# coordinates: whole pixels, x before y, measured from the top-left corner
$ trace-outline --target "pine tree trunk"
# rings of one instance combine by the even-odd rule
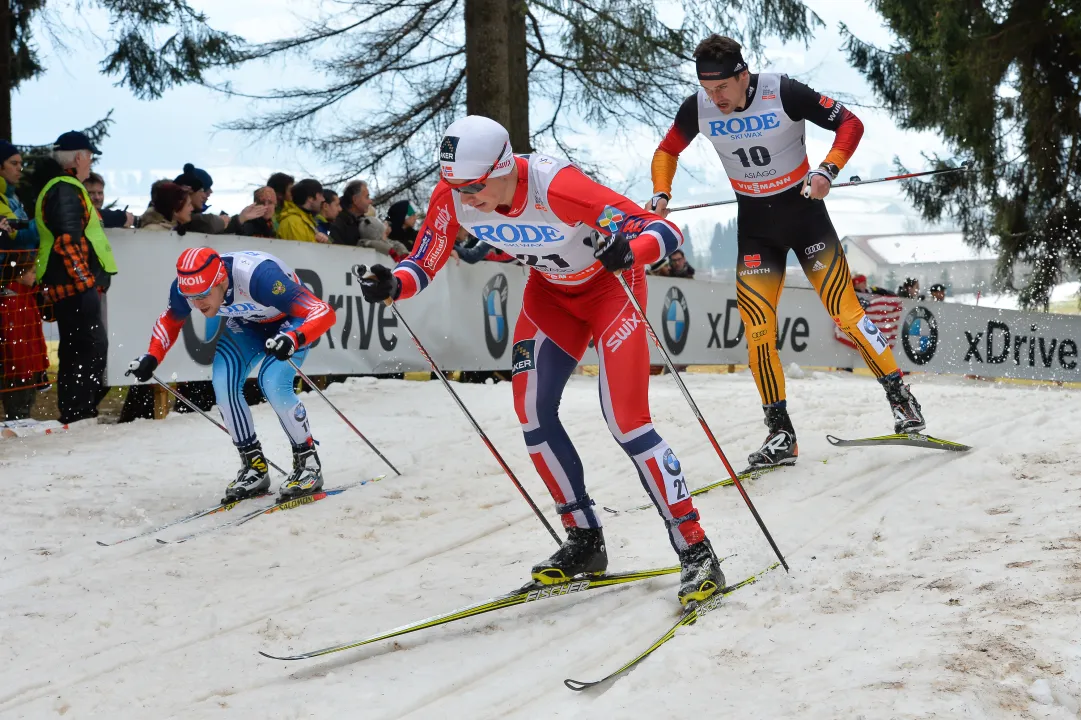
[[[508,0],[466,0],[465,7],[467,89],[466,98],[467,114],[489,117],[506,127],[510,126],[510,117],[508,60]]]
[[[508,129],[514,151],[518,153],[531,153],[529,117],[529,100],[525,5],[524,0],[508,0],[508,26],[509,116],[510,122]]]
[[[11,69],[11,48],[13,32],[10,0],[0,0],[0,139],[12,140],[11,96],[12,92]]]

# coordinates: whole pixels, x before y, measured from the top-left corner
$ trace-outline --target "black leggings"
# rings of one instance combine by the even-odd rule
[[[798,188],[767,198],[740,198],[738,220],[737,300],[748,338],[749,363],[764,406],[785,401],[785,380],[777,349],[777,307],[784,285],[788,251],[792,250],[833,321],[851,338],[870,369],[880,378],[898,370],[897,364],[885,339],[871,321],[866,318],[851,283],[851,274],[840,242],[823,202],[803,198]]]

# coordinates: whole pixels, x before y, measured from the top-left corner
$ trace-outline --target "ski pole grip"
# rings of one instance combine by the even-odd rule
[[[358,281],[364,280],[366,275],[368,275],[368,267],[363,264],[356,264],[352,267],[351,271]],[[394,301],[393,299],[388,297],[382,302],[388,307],[393,305]]]

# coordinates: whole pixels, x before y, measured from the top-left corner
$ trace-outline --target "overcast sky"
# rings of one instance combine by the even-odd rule
[[[47,69],[45,76],[25,84],[13,100],[14,142],[21,144],[47,143],[64,131],[87,126],[112,109],[115,122],[96,168],[109,182],[106,195],[135,210],[145,207],[151,181],[177,175],[186,161],[209,170],[215,178],[213,207],[237,212],[254,187],[275,170],[285,170],[296,176],[319,176],[325,168],[316,156],[260,138],[219,130],[216,126],[245,114],[248,102],[194,86],[168,91],[160,101],[140,101],[96,71],[104,52],[101,39],[108,32],[103,13],[85,12],[77,16],[79,30],[62,53],[52,47],[44,33],[37,33]],[[767,65],[751,70],[785,72],[823,92],[841,93],[858,103],[874,105],[876,101],[860,75],[846,64],[837,23],[843,21],[860,37],[886,46],[891,38],[876,14],[860,0],[807,0],[825,23],[809,46],[771,42],[766,45]],[[911,169],[924,166],[920,154],[943,150],[933,134],[904,132],[882,111],[852,106],[867,128],[858,151],[842,174],[868,178],[890,174],[895,154]],[[840,235],[921,229],[921,223],[892,183],[837,191],[827,202]],[[304,13],[314,15],[320,8],[319,0],[191,0],[209,16],[212,25],[258,41],[294,33]],[[579,148],[607,161],[614,185],[639,200],[650,196],[649,162],[660,138],[653,129],[644,125],[631,132],[631,143],[613,143],[609,132],[586,130],[572,138]],[[701,137],[682,156],[673,204],[730,198],[732,193],[716,155]],[[221,76],[243,89],[323,83],[299,61],[288,64],[277,62],[252,66]],[[730,207],[683,213],[678,222],[689,226],[696,246],[705,247],[713,224],[735,216]],[[808,124],[808,152],[813,166],[827,153],[833,135]],[[692,68],[688,67],[687,95],[694,91]]]

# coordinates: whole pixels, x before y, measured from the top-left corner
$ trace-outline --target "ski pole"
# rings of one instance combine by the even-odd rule
[[[666,351],[655,332],[643,309],[621,273],[615,274],[635,309],[642,318],[649,334],[659,351],[668,370],[672,375],[708,438],[753,516],[775,553],[781,564],[787,572],[789,568],[779,549],[729,462],[701,412],[696,404]]]
[[[431,356],[425,349],[392,300],[388,298],[385,303],[391,310],[410,336],[414,344],[467,418],[487,448],[510,479],[534,513],[552,536],[558,545],[562,545],[562,541],[556,531],[542,513],[488,437],[443,374]],[[355,265],[351,271],[360,282],[368,271],[365,265]]]
[[[372,451],[376,453],[383,462],[398,475],[402,475],[391,462],[367,439],[345,415],[336,407],[291,358],[288,361],[302,380],[318,394],[354,432],[359,437],[365,442]]]
[[[201,415],[224,432],[230,434],[227,428],[222,424],[212,418],[204,411],[190,401],[180,393],[161,380],[155,373],[150,376],[155,382],[166,390],[178,400],[188,407]],[[287,473],[274,463],[267,458],[267,464],[284,476],[288,477],[290,473]],[[124,374],[130,374],[130,370]]]
[[[937,175],[970,170],[966,164],[959,167],[917,172],[864,180],[857,176],[851,176],[850,180],[846,182],[833,184],[830,189],[849,187],[914,178],[917,177]],[[668,209],[670,213],[674,212],[732,204],[738,201],[734,198],[726,200],[710,202]]]

